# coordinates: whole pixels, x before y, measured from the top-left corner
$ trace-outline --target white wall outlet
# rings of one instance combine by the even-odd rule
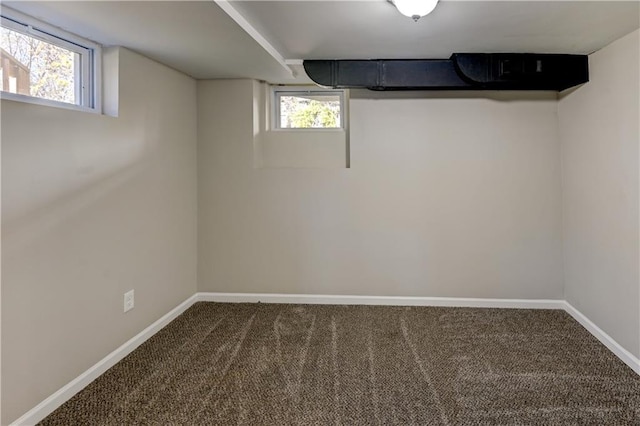
[[[130,310],[134,308],[134,290],[130,290],[124,294],[124,312],[128,312]]]

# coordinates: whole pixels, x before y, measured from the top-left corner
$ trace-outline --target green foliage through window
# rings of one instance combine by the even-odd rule
[[[306,94],[290,94],[280,93],[278,97],[280,122],[279,121],[280,128],[338,128],[342,127],[341,120],[341,98],[340,94],[323,94],[318,92]]]

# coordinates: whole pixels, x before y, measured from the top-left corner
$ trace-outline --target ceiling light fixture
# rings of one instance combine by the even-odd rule
[[[388,0],[394,4],[400,13],[408,17],[410,17],[416,22],[422,17],[432,12],[435,8],[439,0]]]

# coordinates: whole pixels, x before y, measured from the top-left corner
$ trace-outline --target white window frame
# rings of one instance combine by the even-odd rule
[[[14,10],[3,6],[0,12],[1,26],[8,29],[30,36],[71,51],[79,55],[80,61],[73,61],[76,68],[74,82],[76,89],[76,100],[80,103],[74,104],[4,91],[0,91],[0,98],[5,99],[41,105],[99,113],[101,112],[101,60],[102,52],[99,44],[67,32],[37,19]]]
[[[347,116],[347,109],[345,103],[347,96],[345,89],[329,89],[316,86],[272,86],[271,95],[271,129],[278,131],[301,131],[305,132],[312,131],[345,131],[348,123]],[[281,127],[280,104],[280,96],[284,96],[301,95],[335,95],[339,96],[340,104],[340,120],[339,127],[327,128],[285,128]]]

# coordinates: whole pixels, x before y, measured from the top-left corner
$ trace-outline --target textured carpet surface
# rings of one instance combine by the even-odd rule
[[[640,378],[563,311],[414,307],[330,306],[197,303],[44,420],[43,425],[134,425],[139,424],[226,425],[640,425]]]

